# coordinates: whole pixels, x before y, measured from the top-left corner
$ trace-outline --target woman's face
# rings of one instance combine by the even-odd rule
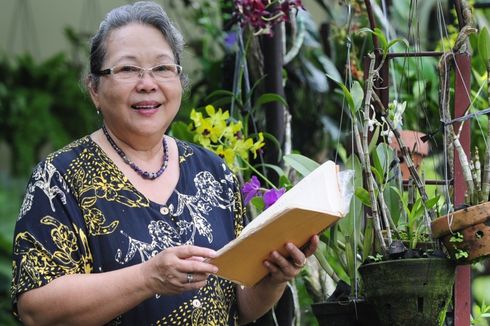
[[[156,80],[147,70],[138,81],[131,82],[118,80],[114,75],[105,75],[100,77],[100,81],[98,87],[90,86],[90,92],[95,105],[102,111],[105,123],[112,132],[120,139],[129,141],[130,137],[139,136],[147,137],[158,134],[163,135],[176,115],[180,106],[182,93],[182,86],[179,76],[161,81]],[[159,30],[151,26],[133,23],[111,31],[106,41],[106,56],[102,66],[102,70],[122,65],[130,65],[148,68],[163,64],[175,64],[175,59],[170,46]]]

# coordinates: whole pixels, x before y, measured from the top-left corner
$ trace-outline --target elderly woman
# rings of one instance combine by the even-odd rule
[[[15,310],[25,325],[99,325],[103,324],[146,325],[232,325],[254,320],[270,309],[282,294],[288,281],[297,275],[306,258],[317,248],[318,237],[314,236],[307,251],[303,252],[290,243],[285,245],[290,255],[288,259],[274,251],[264,263],[271,273],[254,287],[243,288],[216,276],[217,267],[206,262],[218,249],[237,236],[243,226],[243,210],[237,181],[220,158],[202,148],[164,135],[180,107],[185,80],[180,63],[183,46],[182,37],[159,5],[151,2],[139,2],[112,10],[106,17],[92,41],[88,86],[93,103],[103,118],[103,128],[50,155],[35,168],[22,205],[15,232],[12,292]]]

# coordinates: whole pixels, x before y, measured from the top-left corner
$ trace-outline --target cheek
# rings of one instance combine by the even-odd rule
[[[99,92],[101,103],[109,104],[111,106],[116,106],[125,105],[128,97],[131,91],[131,90],[124,87],[119,86],[115,85],[105,85],[104,89],[100,88],[100,92]]]
[[[164,94],[176,104],[181,102],[182,95],[183,93],[183,89],[181,85],[179,84],[178,84],[173,87],[170,87],[165,90],[167,91],[164,91]]]

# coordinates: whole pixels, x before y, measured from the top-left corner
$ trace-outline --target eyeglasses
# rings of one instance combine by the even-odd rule
[[[161,64],[156,66],[148,68],[143,68],[138,66],[130,65],[117,65],[111,68],[107,69],[95,73],[93,74],[101,76],[108,75],[113,75],[113,78],[119,81],[130,82],[136,82],[143,77],[145,71],[148,71],[153,78],[158,81],[166,81],[177,77],[181,75],[183,69],[182,66],[175,64]]]

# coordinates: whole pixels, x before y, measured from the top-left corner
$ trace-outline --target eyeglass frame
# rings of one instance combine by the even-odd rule
[[[173,66],[177,68],[177,74],[174,76],[177,77],[181,76],[183,71],[183,67],[181,65],[172,63],[167,63],[169,64],[159,64],[152,67],[146,68],[141,67],[136,65],[114,65],[113,67],[101,70],[97,72],[92,72],[94,75],[99,76],[105,76],[112,75],[117,76],[117,73],[114,73],[114,69],[120,66],[125,67],[123,66],[137,68],[140,70],[138,75],[138,79],[142,79],[144,75],[144,74],[147,70],[155,80],[159,80],[155,76],[153,69],[154,69],[161,66]],[[172,77],[168,78],[165,79],[171,79]],[[121,80],[125,80],[123,79],[118,79]]]

